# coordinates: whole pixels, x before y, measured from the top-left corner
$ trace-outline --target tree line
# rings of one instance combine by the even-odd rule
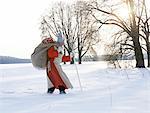
[[[106,44],[105,48],[108,54],[112,54],[109,56],[118,55],[122,57],[130,55],[134,56],[136,63],[136,67],[141,68],[145,68],[144,57],[144,53],[146,53],[148,61],[147,62],[149,68],[150,66],[150,41],[149,37],[150,33],[150,16],[146,0],[119,0],[115,1],[109,0],[100,0],[80,1],[78,0],[72,4],[68,4],[61,2],[56,4],[50,9],[48,13],[42,17],[41,24],[40,28],[42,32],[41,33],[42,36],[46,35],[51,36],[52,34],[57,37],[57,33],[60,31],[65,39],[65,50],[64,48],[65,53],[69,54],[73,52],[77,53],[79,62],[81,64],[83,56],[89,51],[93,51],[94,45],[99,46],[98,43],[102,43],[102,40],[106,37],[101,35],[103,31],[100,30],[107,26],[114,27],[115,31],[113,34],[109,34],[112,41],[112,43]],[[128,12],[126,19],[120,16],[117,11],[124,6]]]

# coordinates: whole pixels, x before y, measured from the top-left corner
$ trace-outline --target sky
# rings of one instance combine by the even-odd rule
[[[1,0],[0,3],[0,57],[1,55],[6,56],[11,56],[21,58],[30,58],[30,56],[34,49],[40,42],[41,41],[40,34],[41,33],[39,29],[41,16],[45,14],[54,1],[61,1],[59,0]],[[66,2],[68,1],[66,0],[65,0]]]
[[[31,55],[34,50],[35,47],[39,44],[41,40],[40,36],[41,32],[39,29],[40,25],[41,16],[48,12],[48,9],[52,6],[54,2],[61,1],[68,3],[72,2],[74,0],[1,0],[0,3],[0,57],[1,55],[6,56],[11,56],[21,58],[30,58]]]

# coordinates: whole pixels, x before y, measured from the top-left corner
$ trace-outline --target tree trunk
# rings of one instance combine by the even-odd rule
[[[80,56],[79,58],[78,61],[79,59],[78,63],[81,64],[82,62],[82,58]]]
[[[144,60],[144,56],[143,55],[141,45],[140,47],[139,37],[133,37],[133,42],[135,55],[136,65],[137,68],[145,68]]]
[[[78,63],[81,64],[82,62],[81,51],[79,51],[78,59]]]
[[[147,58],[148,56],[148,66],[146,67],[150,67],[150,51],[148,52],[147,50],[147,56],[148,54]]]
[[[143,55],[142,50],[139,39],[139,24],[137,25],[136,15],[135,12],[136,14],[134,6],[134,1],[132,0],[127,0],[129,11],[131,11],[130,18],[131,33],[130,35],[132,38],[133,43],[134,47],[135,56],[136,62],[136,67],[139,68],[145,68],[144,60],[144,56]]]
[[[74,59],[75,60],[73,55],[71,62],[70,63],[70,64],[74,64],[75,63]]]
[[[66,51],[64,47],[64,55],[66,55]],[[66,64],[66,62],[63,63]]]
[[[150,43],[149,40],[146,44],[147,48],[147,54],[148,62],[148,66],[146,67],[150,67]]]

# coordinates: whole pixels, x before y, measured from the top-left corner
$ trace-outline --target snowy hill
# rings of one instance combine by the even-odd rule
[[[22,59],[8,56],[0,56],[0,64],[7,64],[20,63],[31,63],[31,60],[29,59]]]
[[[0,112],[3,113],[150,113],[150,69],[113,69],[107,68],[106,62],[88,62],[81,65],[77,65],[79,73],[81,80],[81,84],[83,88],[83,91],[81,91],[79,85],[77,77],[75,65],[62,65],[64,70],[68,76],[74,87],[75,88],[67,90],[67,95],[60,95],[57,89],[54,94],[46,94],[47,87],[46,74],[44,70],[38,70],[33,68],[31,64],[13,64],[5,65],[7,64],[0,65]]]

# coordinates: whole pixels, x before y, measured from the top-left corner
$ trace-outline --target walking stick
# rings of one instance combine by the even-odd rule
[[[75,62],[75,58],[74,54],[75,56],[74,48],[74,46],[72,50],[73,54],[73,59],[75,66],[77,74],[79,84],[81,91],[83,91],[80,79],[78,70],[77,66]],[[62,36],[62,33],[60,31],[57,35],[58,40],[57,38],[58,41],[56,41],[63,45],[64,44],[64,40]]]
[[[74,48],[73,50],[73,59],[76,70],[77,75],[80,88],[81,91],[83,91],[83,88],[82,87],[80,78],[78,69],[76,63],[75,58],[74,54],[75,56]]]

